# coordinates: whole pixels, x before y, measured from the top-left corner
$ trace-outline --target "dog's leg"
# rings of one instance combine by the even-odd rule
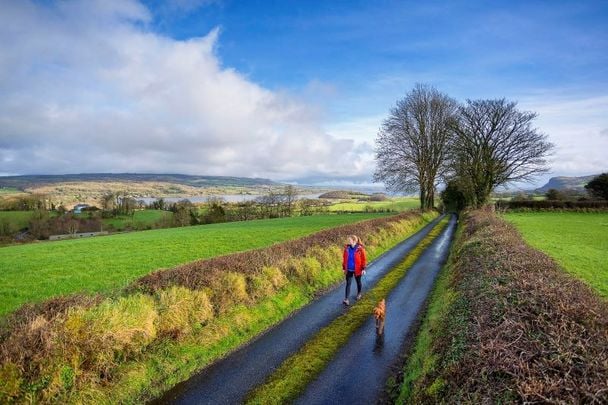
[[[384,319],[380,318],[378,318],[376,324],[377,324],[376,328],[377,330],[377,334],[379,335],[383,335],[384,327]]]

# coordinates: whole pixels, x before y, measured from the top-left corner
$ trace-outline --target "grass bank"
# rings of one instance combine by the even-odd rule
[[[491,212],[475,211],[466,215],[457,236],[448,264],[443,270],[433,293],[412,353],[404,367],[401,389],[394,398],[399,403],[520,403],[524,402],[575,403],[603,403],[607,401],[606,380],[608,373],[608,305],[585,284],[564,272],[551,258],[527,245],[515,229]]]
[[[38,302],[51,297],[80,292],[102,293],[126,286],[135,279],[160,268],[168,268],[198,259],[204,259],[236,252],[259,248],[287,240],[295,239],[325,229],[383,216],[378,214],[352,214],[348,215],[331,215],[250,221],[154,230],[75,240],[69,240],[12,246],[0,248],[0,317],[14,310],[24,303]]]
[[[419,245],[408,254],[404,260],[392,269],[348,311],[321,330],[312,338],[296,353],[290,357],[268,378],[266,382],[250,393],[247,403],[254,404],[285,403],[295,399],[305,388],[325,367],[349,338],[369,317],[378,301],[386,297],[399,282],[420,255],[447,225],[449,218],[445,218],[423,239]]]
[[[565,270],[584,281],[605,298],[608,298],[608,212],[600,213],[552,212],[527,212],[525,213],[507,213],[503,215],[507,221],[515,225],[529,244],[547,254],[557,261]]]
[[[410,212],[396,216],[379,218],[321,231],[297,240],[285,242],[261,249],[198,261],[150,274],[134,282],[120,294],[108,296],[79,296],[50,300],[42,304],[25,306],[11,315],[0,336],[0,402],[83,403],[138,403],[151,399],[206,365],[229,352],[311,300],[316,292],[341,280],[341,248],[345,235],[356,232],[366,241],[370,257],[374,258],[423,226],[437,216]]]

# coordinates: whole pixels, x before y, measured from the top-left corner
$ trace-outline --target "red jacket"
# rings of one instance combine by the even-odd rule
[[[358,244],[355,253],[355,276],[360,276],[365,268],[367,263],[366,260],[366,254],[363,245]],[[344,246],[343,254],[343,258],[342,267],[344,272],[348,271],[347,270],[348,254],[348,244]]]

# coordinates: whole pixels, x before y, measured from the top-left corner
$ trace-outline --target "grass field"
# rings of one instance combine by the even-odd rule
[[[83,291],[93,292],[107,291],[124,286],[133,280],[158,268],[164,268],[191,261],[265,246],[278,242],[303,236],[323,229],[376,217],[383,214],[352,214],[348,215],[332,215],[251,221],[146,231],[84,239],[30,244],[0,248],[0,316],[15,309],[24,303],[37,301],[54,296]]]
[[[608,213],[538,212],[540,213],[506,213],[503,218],[515,225],[529,244],[551,256],[567,271],[583,280],[603,296],[608,298]]]
[[[134,212],[133,217],[129,216],[118,216],[114,218],[104,218],[103,221],[104,228],[111,224],[115,230],[122,230],[129,226],[140,228],[144,227],[148,225],[152,225],[164,216],[168,216],[172,217],[173,213],[169,211],[157,210],[139,210]],[[76,214],[81,217],[86,218],[88,213]]]
[[[28,226],[28,221],[32,215],[32,211],[0,211],[0,220],[8,219],[8,220],[12,225],[15,230],[19,230]]]
[[[143,210],[135,212],[133,217],[127,216],[121,216],[114,218],[106,218],[102,219],[104,227],[108,227],[108,225],[112,225],[114,229],[118,231],[123,230],[129,226],[135,227],[141,229],[152,225],[163,217],[163,215],[171,216],[174,214],[170,211],[154,210]],[[10,222],[15,230],[23,229],[28,226],[29,219],[32,215],[33,211],[0,211],[0,220],[7,218]],[[75,214],[79,217],[84,218],[88,218],[88,213],[84,213],[80,214]],[[50,212],[51,216],[57,215],[53,212]]]
[[[396,211],[403,211],[411,209],[415,209],[420,207],[420,202],[418,198],[414,197],[399,197],[384,201],[360,202],[343,202],[337,203],[329,207],[329,210],[333,212],[338,211],[359,211],[363,212],[368,207],[378,210],[379,209],[388,209]]]
[[[22,193],[22,191],[18,189],[11,187],[0,187],[0,195],[13,194],[18,194]]]

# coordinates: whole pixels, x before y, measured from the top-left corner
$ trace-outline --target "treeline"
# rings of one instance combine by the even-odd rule
[[[69,212],[56,216],[51,216],[48,210],[34,210],[28,224],[28,237],[31,239],[48,239],[50,235],[69,234],[74,234],[80,232],[98,232],[102,230],[102,222],[100,216],[76,217],[73,213]]]
[[[510,201],[498,200],[495,205],[497,210],[569,210],[585,211],[608,210],[608,200],[586,200],[580,201],[558,200],[518,200]]]
[[[295,216],[307,216],[327,212],[329,204],[320,199],[298,199],[297,189],[292,186],[286,186],[282,191],[269,190],[265,195],[260,196],[254,200],[235,203],[229,203],[219,197],[210,196],[204,204],[194,204],[186,198],[175,203],[168,203],[162,197],[146,205],[146,209],[165,210],[173,213],[172,222],[173,226],[182,226],[229,222],[288,217]]]
[[[0,211],[33,211],[38,209],[47,210],[57,210],[62,205],[56,205],[47,194],[34,193],[26,195],[0,199]]]

